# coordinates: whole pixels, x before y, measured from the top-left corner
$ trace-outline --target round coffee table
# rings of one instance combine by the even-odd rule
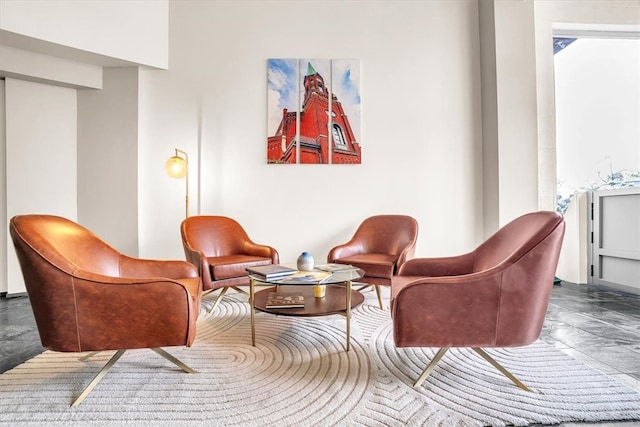
[[[314,284],[290,284],[282,283],[277,280],[266,280],[257,275],[249,274],[250,282],[250,289],[249,300],[251,307],[251,319],[252,345],[255,346],[255,323],[254,319],[255,309],[268,313],[279,315],[304,317],[321,316],[340,314],[346,316],[346,351],[350,351],[350,331],[351,309],[364,302],[364,296],[356,290],[352,290],[352,281],[360,279],[364,276],[364,270],[355,268],[335,272],[321,284],[327,287],[325,297],[319,298],[314,297]],[[305,303],[304,308],[266,308],[269,293],[283,288],[283,292],[300,294],[304,295]],[[271,284],[276,286],[256,292],[254,287],[258,284]]]

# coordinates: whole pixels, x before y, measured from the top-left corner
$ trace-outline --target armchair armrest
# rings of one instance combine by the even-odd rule
[[[399,276],[392,280],[392,294],[391,311],[393,320],[394,340],[398,347],[410,347],[414,346],[425,347],[480,347],[494,345],[496,341],[499,316],[501,273],[487,274],[483,272],[462,276],[428,277]]]
[[[393,273],[397,275],[400,268],[404,263],[413,258],[415,250],[415,245],[412,245],[412,246],[405,248],[401,253],[396,263],[396,271]]]
[[[336,246],[330,250],[327,256],[327,262],[331,263],[338,259],[348,257],[359,254],[363,252],[362,242],[353,238],[346,243]]]
[[[196,332],[195,325],[199,312],[199,297],[194,299],[186,285],[177,280],[161,278],[130,278],[105,276],[85,271],[79,270],[73,273],[73,303],[64,308],[57,305],[56,310],[62,309],[68,313],[58,312],[58,318],[67,323],[68,336],[53,336],[42,340],[51,339],[47,346],[60,351],[87,351],[130,348],[148,348],[178,345],[192,345]],[[69,288],[62,287],[60,292],[64,292]]]
[[[198,275],[201,277],[203,289],[212,289],[213,285],[211,277],[210,265],[207,258],[204,253],[198,250],[193,248],[184,241],[184,250],[187,261],[197,268]]]
[[[472,273],[473,269],[474,256],[472,252],[461,256],[430,258],[415,258],[408,260],[399,267],[398,275],[405,276],[444,277],[442,276],[458,276]]]
[[[271,258],[274,264],[279,264],[279,255],[277,251],[272,247],[265,245],[258,244],[250,240],[246,240],[243,246],[243,250],[245,254],[267,258]]]

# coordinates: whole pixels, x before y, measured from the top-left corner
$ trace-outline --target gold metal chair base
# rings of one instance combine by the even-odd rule
[[[527,387],[481,348],[471,348],[508,378],[518,387],[526,391],[532,391]],[[414,387],[420,386],[435,367],[444,355],[449,349],[448,347],[444,347],[439,350],[418,379],[414,384]]]
[[[248,296],[249,292],[236,286],[232,286],[228,287],[223,287],[221,291],[214,302],[213,306],[206,313],[211,314],[215,309],[228,290],[230,288],[231,288],[238,292]],[[208,291],[211,292],[213,291]]]
[[[122,356],[127,350],[118,350],[109,360],[95,377],[76,399],[72,402],[71,407],[78,406],[90,393],[105,376],[113,366]],[[196,371],[173,356],[161,348],[152,348],[153,351],[170,361],[188,373],[196,373]],[[85,360],[100,352],[92,352],[80,359],[81,360]]]
[[[207,313],[210,314],[214,311],[217,306],[228,290],[230,288],[226,287],[223,287],[220,292],[211,308]]]
[[[357,291],[361,291],[365,289],[367,289],[371,287],[374,287],[376,292],[379,305],[379,306],[382,311],[384,308],[381,294],[380,285],[368,284],[364,284],[364,286],[362,286],[356,289]]]

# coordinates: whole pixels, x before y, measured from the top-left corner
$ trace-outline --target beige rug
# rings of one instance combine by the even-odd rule
[[[532,389],[531,393],[520,390],[473,352],[465,350],[451,350],[443,359],[428,380],[419,389],[411,386],[434,353],[434,349],[396,349],[393,344],[389,312],[378,309],[374,292],[366,292],[366,302],[354,312],[351,351],[345,352],[344,317],[336,316],[303,319],[257,313],[257,346],[251,347],[247,298],[238,294],[227,297],[211,316],[202,311],[196,344],[190,348],[168,348],[170,352],[197,370],[198,374],[186,374],[150,350],[128,351],[79,407],[69,408],[70,404],[113,353],[105,352],[83,362],[74,354],[46,352],[0,376],[0,426],[57,426],[72,423],[83,426],[353,426],[483,426],[547,424],[576,421],[640,420],[640,394],[542,342],[523,348],[488,351]]]

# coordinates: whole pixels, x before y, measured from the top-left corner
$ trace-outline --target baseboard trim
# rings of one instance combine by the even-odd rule
[[[7,292],[4,292],[0,293],[0,298],[10,299],[11,298],[19,298],[26,297],[28,296],[27,292],[23,292],[8,294]]]

